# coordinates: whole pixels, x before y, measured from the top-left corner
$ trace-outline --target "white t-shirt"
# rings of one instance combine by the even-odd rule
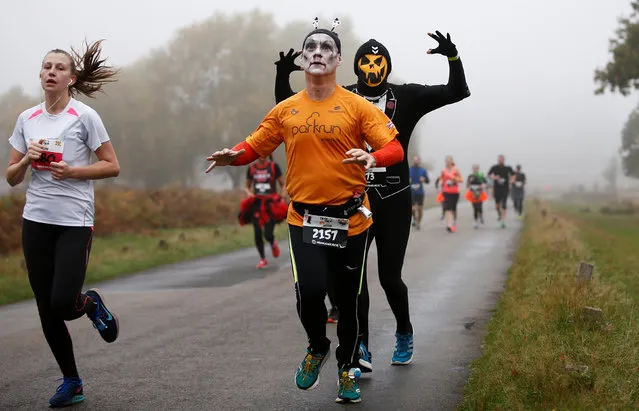
[[[10,145],[21,153],[26,154],[30,139],[36,141],[47,140],[46,161],[31,162],[32,178],[27,190],[23,218],[31,221],[64,226],[94,226],[94,192],[92,180],[67,179],[60,181],[53,179],[48,169],[48,160],[59,161],[60,156],[70,167],[81,167],[90,165],[91,156],[101,145],[110,140],[101,119],[95,110],[72,98],[63,111],[56,115],[49,114],[42,103],[23,112],[18,118],[15,129],[9,140]]]

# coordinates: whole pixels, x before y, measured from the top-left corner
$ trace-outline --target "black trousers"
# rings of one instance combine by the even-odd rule
[[[326,335],[327,310],[324,302],[329,282],[332,284],[336,302],[340,317],[337,326],[337,334],[339,342],[336,353],[339,368],[356,366],[359,330],[358,313],[358,297],[362,285],[364,268],[366,264],[366,249],[368,230],[358,235],[348,237],[347,247],[341,249],[325,247],[304,243],[302,235],[302,227],[289,225],[290,254],[295,283],[298,315],[307,334],[310,352],[326,352],[331,344]]]
[[[23,250],[31,287],[34,293],[44,334],[64,377],[78,377],[71,338],[64,322],[74,320],[95,309],[95,304],[92,299],[81,293],[84,281],[92,242],[93,227],[70,227],[47,224],[24,220],[22,235]]]
[[[370,232],[367,251],[370,247],[374,238],[376,243],[379,281],[386,295],[388,302],[397,322],[396,333],[413,333],[409,312],[408,289],[402,279],[402,269],[410,232],[412,213],[411,194],[410,190],[406,189],[389,197],[382,199],[376,190],[367,190],[373,214],[373,223]],[[369,346],[369,339],[368,316],[370,303],[365,270],[362,291],[360,295],[360,303],[359,318],[362,340],[367,347]]]
[[[480,219],[480,218],[483,214],[483,202],[479,202],[475,203],[472,203],[473,207],[474,215],[474,220],[476,221]]]
[[[274,240],[274,231],[275,223],[271,221],[266,222],[264,225],[263,230],[259,223],[259,219],[253,215],[252,222],[254,230],[254,238],[257,250],[261,258],[265,259],[264,238],[268,243],[273,244]]]

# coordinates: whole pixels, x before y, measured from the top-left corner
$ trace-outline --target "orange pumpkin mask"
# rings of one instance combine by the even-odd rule
[[[358,76],[370,87],[375,87],[381,84],[386,78],[388,74],[388,63],[386,57],[380,54],[366,54],[361,57],[357,63],[357,66],[362,75]]]

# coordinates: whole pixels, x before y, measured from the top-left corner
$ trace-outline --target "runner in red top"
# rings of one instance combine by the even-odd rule
[[[445,220],[447,224],[447,230],[450,232],[456,232],[456,226],[457,204],[459,200],[460,190],[459,184],[465,181],[457,169],[453,160],[452,156],[447,156],[445,161],[447,166],[442,171],[440,178],[440,185],[444,198]]]
[[[280,250],[274,235],[274,228],[277,221],[272,214],[270,208],[274,201],[279,201],[283,197],[285,188],[283,176],[281,169],[277,163],[270,157],[262,157],[254,163],[250,165],[247,171],[245,191],[251,200],[251,205],[249,210],[250,220],[254,228],[254,234],[256,247],[260,256],[260,260],[256,267],[259,269],[266,267],[268,263],[265,256],[264,243],[263,239],[266,239],[271,245],[272,254],[274,258],[278,258],[280,254]],[[277,192],[277,182],[281,191]]]

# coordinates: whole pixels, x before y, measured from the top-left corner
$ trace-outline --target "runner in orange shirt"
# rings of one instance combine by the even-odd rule
[[[459,184],[464,182],[464,180],[454,163],[452,156],[447,156],[445,160],[446,165],[441,174],[440,181],[441,192],[443,193],[444,199],[445,218],[447,225],[447,230],[452,233],[456,231],[457,204],[459,200],[460,191]]]
[[[386,115],[363,98],[336,85],[336,68],[342,63],[340,39],[333,31],[317,29],[307,35],[303,43],[302,58],[307,88],[280,103],[269,112],[258,128],[241,143],[232,148],[213,153],[207,160],[212,162],[207,172],[217,166],[244,165],[272,152],[283,142],[285,146],[287,161],[287,190],[291,199],[288,216],[290,253],[297,297],[297,310],[308,337],[309,347],[295,375],[297,388],[307,390],[317,386],[321,369],[329,355],[330,341],[326,336],[327,312],[324,303],[329,275],[335,286],[336,301],[340,316],[337,328],[339,344],[336,350],[339,388],[337,402],[361,402],[358,380],[360,373],[357,356],[359,326],[357,316],[358,295],[361,290],[366,257],[368,230],[372,223],[368,199],[365,193],[366,182],[365,171],[373,167],[389,166],[403,160],[403,149],[396,139],[397,131]],[[366,143],[376,150],[372,153],[367,152]]]

